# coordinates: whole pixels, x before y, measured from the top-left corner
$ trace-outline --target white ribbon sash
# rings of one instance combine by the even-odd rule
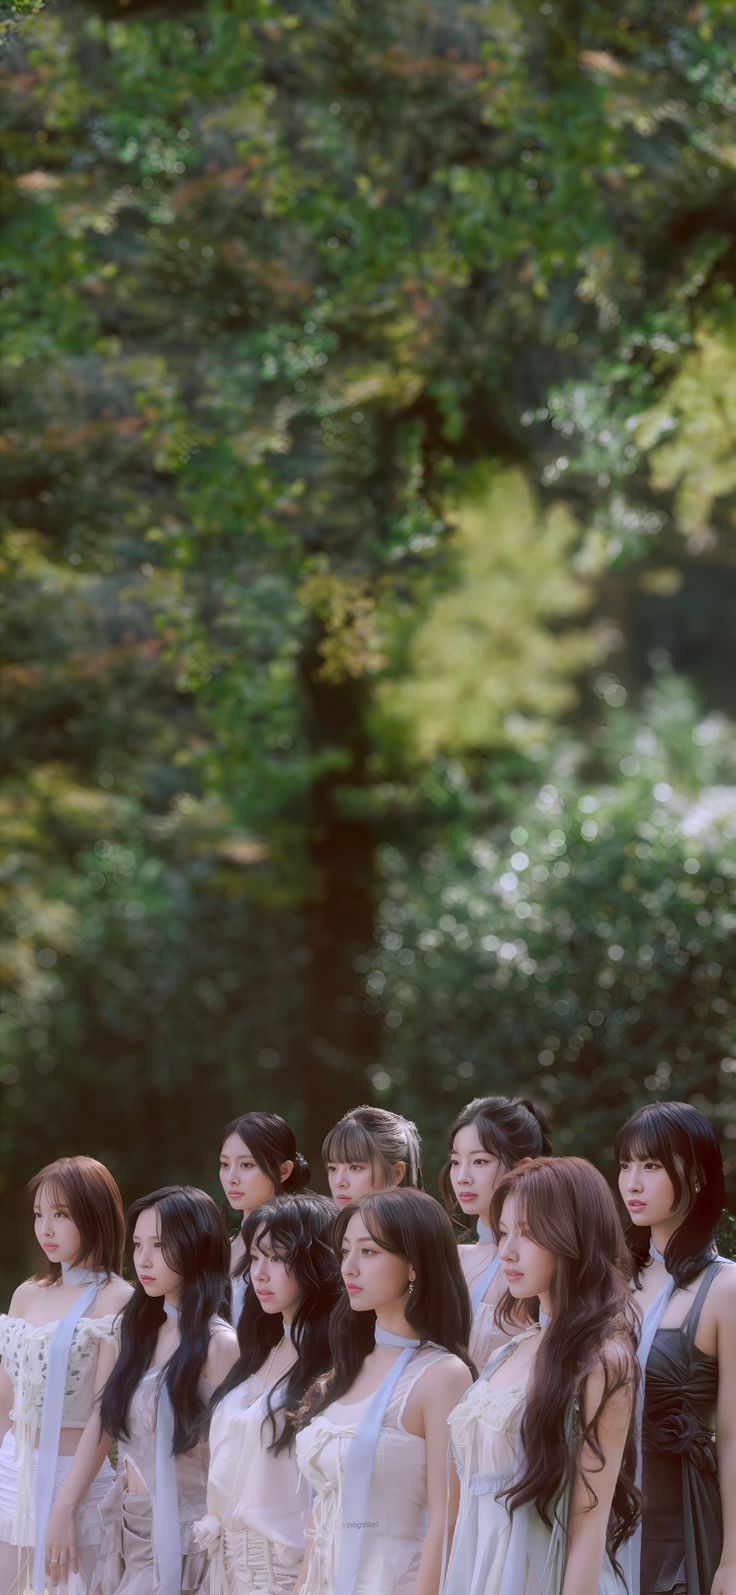
[[[334,1588],[342,1595],[353,1595],[359,1568],[375,1454],[383,1419],[394,1391],[405,1369],[420,1347],[421,1342],[408,1340],[377,1328],[376,1343],[403,1346],[402,1352],[370,1400],[369,1405],[347,1446],[342,1493],[342,1517],[339,1551]]]
[[[53,1497],[70,1349],[76,1325],[91,1304],[106,1276],[79,1269],[63,1269],[64,1283],[84,1283],[87,1287],[58,1322],[50,1342],[43,1401],[35,1485],[35,1545],[33,1575],[33,1595],[43,1595],[46,1587],[46,1542]]]
[[[472,1286],[469,1291],[471,1308],[474,1315],[481,1304],[490,1285],[501,1267],[501,1259],[497,1254]],[[477,1235],[479,1244],[488,1244],[493,1242],[495,1238],[489,1226],[481,1217],[477,1219]]]
[[[159,1385],[156,1430],[155,1471],[155,1506],[154,1529],[155,1549],[160,1595],[181,1595],[181,1538],[175,1456],[173,1451],[174,1437],[174,1415],[164,1371]],[[178,1319],[180,1313],[166,1300],[163,1308],[167,1317]]]

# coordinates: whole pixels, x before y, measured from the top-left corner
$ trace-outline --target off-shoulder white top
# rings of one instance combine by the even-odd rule
[[[32,1458],[39,1439],[50,1344],[59,1319],[39,1326],[21,1317],[2,1314],[0,1318],[0,1356],[13,1386],[14,1398],[10,1417],[16,1430],[15,1453],[18,1465],[18,1543],[31,1543],[26,1537],[33,1515]],[[102,1342],[118,1343],[114,1327],[116,1315],[110,1314],[95,1318],[82,1317],[76,1322],[69,1352],[61,1427],[83,1430],[93,1410],[98,1352]]]
[[[16,1424],[36,1428],[40,1426],[50,1342],[59,1320],[38,1326],[23,1318],[1,1314],[0,1319],[0,1354],[14,1389],[14,1407],[10,1417]],[[69,1354],[61,1427],[83,1429],[93,1408],[98,1349],[101,1342],[116,1343],[113,1326],[116,1315],[110,1314],[95,1318],[80,1317],[75,1327]]]

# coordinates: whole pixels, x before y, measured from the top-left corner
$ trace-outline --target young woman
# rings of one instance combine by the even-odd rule
[[[8,1315],[0,1315],[0,1437],[0,1591],[5,1595],[31,1587],[38,1593],[45,1589],[45,1544],[52,1499],[69,1471],[79,1439],[92,1410],[98,1383],[99,1348],[111,1344],[113,1320],[131,1293],[119,1276],[124,1238],[124,1220],[120,1191],[108,1170],[90,1156],[62,1158],[42,1169],[31,1181],[35,1234],[47,1262],[44,1269],[15,1290]],[[104,1466],[93,1474],[76,1512],[74,1563],[90,1573],[101,1538],[97,1508],[113,1474]]]
[[[469,1304],[449,1219],[435,1199],[412,1188],[391,1188],[346,1206],[336,1222],[335,1234],[346,1292],[332,1316],[331,1339],[334,1368],[308,1392],[300,1415],[297,1454],[302,1473],[314,1495],[307,1532],[308,1549],[298,1588],[309,1595],[437,1595],[447,1500],[447,1415],[472,1379],[466,1345],[470,1324]]]
[[[109,1373],[99,1409],[85,1429],[74,1464],[57,1499],[49,1539],[53,1554],[65,1555],[68,1516],[113,1439],[118,1442],[117,1477],[100,1508],[105,1534],[90,1589],[97,1595],[186,1595],[201,1588],[206,1572],[206,1556],[194,1546],[192,1524],[205,1510],[208,1452],[200,1421],[214,1389],[228,1373],[238,1354],[236,1334],[217,1314],[227,1287],[229,1252],[223,1217],[209,1195],[191,1187],[165,1187],[135,1202],[128,1213],[128,1250],[137,1285],[121,1316],[119,1355]]]
[[[501,1178],[521,1160],[549,1154],[551,1150],[548,1128],[543,1114],[529,1100],[488,1097],[475,1099],[462,1110],[449,1134],[449,1158],[440,1176],[440,1189],[450,1216],[477,1219],[477,1239],[474,1244],[461,1243],[458,1250],[470,1293],[473,1318],[469,1350],[475,1364],[481,1370],[508,1335],[495,1318],[495,1310],[504,1290],[500,1261],[489,1218],[493,1194]]]
[[[422,1188],[421,1141],[415,1124],[398,1114],[379,1107],[363,1104],[345,1115],[330,1131],[323,1142],[322,1154],[333,1200],[341,1207],[364,1196],[394,1185]]]
[[[633,1586],[647,1592],[685,1592],[689,1595],[736,1595],[736,1268],[717,1257],[713,1234],[725,1199],[722,1164],[714,1130],[705,1116],[685,1103],[661,1102],[639,1109],[625,1124],[616,1141],[620,1192],[628,1212],[630,1242],[635,1264],[635,1298],[644,1314],[639,1355],[645,1374],[642,1445],[644,1502],[640,1567],[634,1566]]]
[[[452,1448],[461,1482],[461,1499],[443,1591],[452,1595],[516,1595],[525,1590],[552,1595],[608,1595],[621,1589],[613,1559],[620,1544],[633,1532],[638,1508],[633,1484],[634,1454],[631,1438],[636,1369],[635,1341],[636,1319],[625,1280],[626,1248],[613,1197],[603,1177],[583,1159],[539,1158],[503,1177],[494,1194],[489,1218],[498,1245],[506,1287],[498,1311],[508,1322],[513,1304],[526,1320],[526,1329],[499,1349],[481,1378],[450,1416]],[[540,1324],[532,1319],[539,1304]]]
[[[220,1155],[219,1177],[229,1204],[240,1216],[240,1227],[231,1243],[232,1306],[231,1321],[237,1327],[244,1300],[247,1270],[247,1260],[242,1233],[243,1219],[258,1206],[285,1192],[292,1194],[307,1187],[311,1178],[309,1164],[298,1150],[293,1132],[280,1116],[261,1112],[250,1112],[232,1121],[224,1129]]]
[[[256,1589],[263,1595],[291,1595],[304,1554],[304,1519],[307,1508],[306,1489],[301,1487],[294,1447],[293,1415],[309,1384],[330,1367],[329,1317],[341,1293],[339,1266],[331,1241],[334,1207],[327,1197],[306,1193],[281,1197],[254,1210],[244,1222],[244,1236],[251,1265],[241,1321],[242,1355],[213,1399],[206,1518],[194,1527],[198,1543],[207,1550],[210,1564],[208,1595],[236,1595]]]

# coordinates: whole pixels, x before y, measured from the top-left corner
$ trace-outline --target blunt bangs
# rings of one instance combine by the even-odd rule
[[[335,1126],[326,1137],[322,1149],[322,1154],[325,1164],[330,1162],[349,1163],[353,1162],[366,1163],[373,1170],[376,1150],[366,1129],[355,1121],[348,1119]]]
[[[652,1159],[662,1164],[674,1186],[676,1201],[680,1200],[687,1187],[687,1169],[690,1164],[694,1165],[694,1150],[687,1134],[666,1111],[667,1104],[655,1104],[633,1117],[621,1130],[616,1138],[614,1150],[617,1160],[622,1161]]]
[[[614,1149],[617,1159],[627,1161],[635,1160],[642,1161],[649,1159],[666,1162],[669,1155],[669,1147],[661,1126],[652,1123],[626,1124],[616,1137]]]

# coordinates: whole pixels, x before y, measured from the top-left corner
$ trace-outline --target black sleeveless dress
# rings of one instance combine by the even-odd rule
[[[708,1595],[723,1547],[723,1527],[714,1432],[718,1387],[718,1361],[695,1347],[694,1340],[705,1297],[723,1262],[717,1259],[706,1268],[692,1305],[681,1327],[657,1330],[647,1362],[643,1422],[643,1487],[644,1497],[641,1564],[641,1595],[673,1595]]]

